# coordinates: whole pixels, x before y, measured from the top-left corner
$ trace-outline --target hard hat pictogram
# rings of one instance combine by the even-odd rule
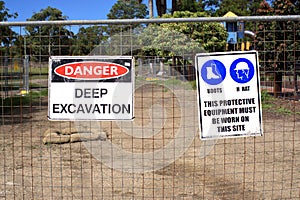
[[[239,62],[236,66],[234,70],[249,70],[249,67],[247,63],[245,62]]]
[[[246,83],[250,81],[253,78],[254,74],[254,67],[250,60],[249,60],[245,58],[237,58],[231,65],[230,70],[230,74],[233,80],[238,83]]]

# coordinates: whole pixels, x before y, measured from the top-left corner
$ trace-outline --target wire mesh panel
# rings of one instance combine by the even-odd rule
[[[246,36],[235,44],[226,44],[227,36],[226,32],[210,31],[204,28],[222,26],[219,19],[190,19],[189,27],[201,26],[201,39],[187,36],[177,28],[186,24],[187,20],[176,23],[154,20],[149,24],[144,21],[133,23],[124,21],[118,25],[110,21],[83,23],[68,21],[61,23],[45,23],[10,25],[11,35],[1,37],[11,38],[11,44],[1,47],[1,101],[0,162],[0,199],[7,199],[300,199],[300,134],[299,127],[300,111],[298,86],[300,53],[299,43],[299,17],[292,20],[274,18],[264,19],[252,17],[244,20],[252,30],[250,37]],[[48,110],[48,95],[49,57],[54,56],[134,56],[135,63],[134,121],[49,121],[47,116]],[[261,94],[263,113],[263,136],[207,140],[203,141],[199,139],[199,121],[195,63],[195,55],[199,53],[234,50],[244,51],[253,49],[259,54]],[[18,42],[14,41],[15,35],[19,38]],[[207,41],[203,38],[214,38]]]

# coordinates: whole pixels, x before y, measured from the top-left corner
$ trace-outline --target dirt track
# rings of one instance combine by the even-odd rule
[[[300,181],[300,134],[299,102],[280,100],[271,103],[278,108],[289,109],[292,113],[280,113],[274,112],[274,108],[264,111],[263,115],[264,129],[264,136],[258,137],[218,140],[215,144],[205,149],[211,150],[206,157],[200,158],[200,152],[204,145],[210,145],[214,142],[205,143],[196,136],[189,149],[179,159],[167,166],[154,172],[138,173],[130,173],[111,169],[102,163],[90,154],[83,142],[44,145],[42,141],[46,130],[50,128],[60,130],[74,126],[72,122],[51,122],[47,120],[47,97],[36,105],[30,108],[22,110],[21,117],[17,118],[1,118],[5,125],[1,125],[0,150],[0,199],[125,199],[281,199],[300,199],[299,189]],[[162,147],[173,138],[178,126],[179,112],[172,94],[164,90],[154,90],[148,88],[137,92],[136,104],[139,108],[145,108],[145,105],[153,104],[163,100],[169,118],[164,125],[164,131],[146,139],[133,138],[121,131],[116,122],[99,122],[106,133],[109,141],[125,149],[136,153],[153,151]],[[141,110],[136,117],[136,123],[146,126],[150,121],[148,107],[145,111]],[[198,134],[198,125],[194,123],[193,130]],[[143,97],[139,99],[139,94]],[[156,98],[152,99],[153,94]]]

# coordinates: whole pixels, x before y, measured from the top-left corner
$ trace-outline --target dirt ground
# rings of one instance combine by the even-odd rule
[[[229,199],[300,199],[300,102],[281,99],[270,100],[270,106],[263,110],[264,135],[260,137],[251,137],[202,142],[198,136],[199,132],[198,125],[193,120],[181,122],[182,114],[176,96],[172,92],[160,87],[146,86],[136,92],[136,116],[135,123],[148,130],[153,128],[154,133],[161,125],[163,130],[152,136],[142,138],[132,136],[124,132],[116,122],[98,122],[107,136],[106,141],[97,141],[87,144],[83,142],[56,144],[43,144],[44,132],[49,129],[56,130],[71,129],[75,126],[73,122],[55,122],[47,120],[47,98],[43,97],[38,102],[27,108],[15,108],[13,113],[3,115],[0,136],[0,199]],[[193,130],[191,142],[186,152],[173,162],[167,164],[162,168],[158,167],[153,171],[145,172],[133,173],[134,169],[120,170],[117,165],[135,161],[119,158],[120,163],[115,163],[111,166],[97,156],[95,152],[91,152],[91,145],[109,141],[120,148],[133,153],[142,153],[153,152],[162,148],[175,138],[181,125]],[[183,95],[187,101],[188,115],[194,119],[198,117],[195,91],[184,91]],[[163,105],[165,116],[161,116],[156,109],[149,110],[152,105]],[[164,117],[165,121],[161,124],[152,120],[150,116]],[[166,147],[163,155],[167,155],[179,153]],[[145,162],[143,166],[147,166],[147,160],[142,157],[140,161],[129,166],[139,166],[138,162]],[[123,125],[127,128],[133,128],[128,125]],[[204,157],[203,150],[207,151]],[[189,138],[188,132],[184,132]],[[111,157],[115,156],[113,151]]]

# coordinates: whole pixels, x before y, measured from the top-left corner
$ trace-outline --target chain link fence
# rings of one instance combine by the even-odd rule
[[[41,22],[2,22],[0,26],[8,26],[14,31],[9,35],[1,35],[13,41],[9,46],[1,46],[0,56],[1,64],[1,91],[0,168],[0,199],[300,199],[300,110],[298,86],[300,51],[300,33],[299,24],[300,16],[258,17],[162,19],[136,20],[69,21]],[[135,60],[135,118],[133,122],[115,121],[49,121],[47,117],[48,109],[48,57],[60,55],[134,56]],[[262,97],[264,135],[260,137],[248,137],[200,141],[199,136],[199,120],[196,87],[195,54],[214,51],[217,47],[220,51],[257,49],[259,56]],[[234,23],[243,21],[253,34],[229,45],[221,39],[219,33],[202,29],[201,37],[213,39],[201,45],[194,39],[175,29],[165,29],[176,25],[190,27],[212,25],[221,27],[221,22]],[[26,60],[15,64],[14,60]]]

